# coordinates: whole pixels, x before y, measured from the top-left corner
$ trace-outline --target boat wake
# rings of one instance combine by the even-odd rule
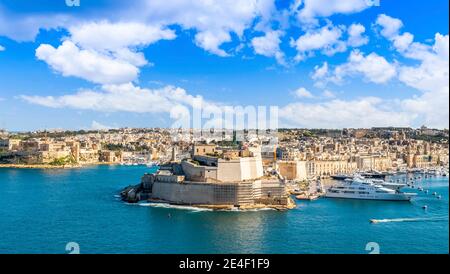
[[[370,222],[373,223],[379,223],[398,222],[416,222],[435,221],[448,221],[448,217],[432,217],[428,218],[402,218],[384,219],[370,219]]]
[[[251,212],[268,211],[276,211],[276,209],[272,208],[263,208],[245,209],[241,209],[235,208],[233,209],[223,209],[217,210],[215,211],[226,212]]]
[[[165,208],[174,209],[187,210],[196,212],[203,211],[212,211],[212,209],[202,208],[190,206],[174,205],[173,205],[166,203],[150,203],[144,202],[146,203],[139,203],[136,205],[148,207]]]
[[[216,209],[216,210],[209,208],[204,208],[192,206],[176,205],[171,204],[167,203],[149,202],[141,202],[137,203],[125,203],[129,205],[134,205],[146,207],[164,208],[171,209],[187,210],[193,212],[209,212],[213,211],[222,212],[249,212],[266,211],[270,211],[275,210],[277,209],[269,208],[245,209],[237,209],[239,208],[231,209]]]

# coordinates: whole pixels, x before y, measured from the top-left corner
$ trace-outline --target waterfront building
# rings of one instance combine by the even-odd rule
[[[4,139],[0,139],[0,149],[6,150],[8,151],[19,150],[20,148],[20,144],[21,140],[19,139],[12,139],[6,138]]]
[[[380,171],[384,171],[390,169],[392,166],[392,162],[391,158],[385,156],[377,155],[361,155],[356,157],[357,169],[361,171],[374,171],[372,170]]]
[[[307,167],[307,162],[305,161],[278,161],[277,163],[279,170],[280,174],[282,175],[284,179],[288,180],[299,181],[303,181],[307,179],[308,178]]]
[[[118,163],[122,162],[122,153],[120,152],[112,151],[108,150],[104,150],[100,152],[100,162],[113,163]]]
[[[283,129],[278,132],[278,138],[269,138],[263,135],[245,134],[230,131],[219,140],[210,140],[214,143],[195,143],[193,138],[173,139],[178,130],[157,128],[145,129],[120,129],[101,131],[72,132],[54,131],[44,131],[3,135],[0,139],[0,163],[15,163],[30,164],[61,163],[61,157],[78,164],[92,164],[105,161],[105,159],[118,160],[116,156],[121,155],[121,161],[133,163],[152,160],[160,162],[205,156],[220,158],[226,160],[234,160],[258,154],[261,158],[263,170],[277,169],[287,179],[299,180],[304,177],[324,176],[340,173],[349,173],[373,170],[384,171],[409,168],[423,168],[448,165],[448,130],[399,128],[383,128],[332,130]],[[306,173],[297,169],[299,161],[304,162]],[[243,135],[244,140],[236,142],[237,134]],[[176,146],[176,157],[171,153]],[[109,156],[102,153],[104,151],[111,151]],[[193,130],[188,130],[192,134],[198,134]],[[236,147],[239,142],[240,148]]]
[[[50,163],[56,159],[66,159],[72,157],[72,150],[70,146],[64,142],[53,142],[45,141],[40,144],[39,149],[36,154],[36,159],[35,163]]]
[[[192,152],[192,156],[211,155],[215,154],[216,152],[216,145],[210,144],[194,144],[193,147]]]
[[[308,176],[328,176],[340,174],[351,174],[357,171],[357,162],[351,162],[343,160],[314,160],[307,162],[307,172]]]

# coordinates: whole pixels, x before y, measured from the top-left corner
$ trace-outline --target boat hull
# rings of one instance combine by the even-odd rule
[[[397,191],[407,186],[406,184],[400,184],[382,183],[381,185],[386,188],[394,190],[398,190]]]
[[[345,195],[338,193],[328,193],[324,195],[324,197],[329,198],[347,199],[368,200],[390,201],[410,201],[412,197],[413,196],[402,194],[382,194],[376,195],[372,194],[362,195],[351,195],[345,194]]]

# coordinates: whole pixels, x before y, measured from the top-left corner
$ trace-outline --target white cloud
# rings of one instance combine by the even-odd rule
[[[322,68],[316,67],[315,73],[313,73],[312,77],[316,82],[316,84],[324,86],[328,82],[332,82],[336,84],[341,84],[346,77],[359,76],[363,76],[366,81],[378,84],[385,83],[394,78],[397,74],[396,66],[388,62],[384,57],[380,56],[374,52],[368,55],[364,56],[364,54],[357,50],[353,50],[350,55],[346,63],[336,66],[332,72],[326,73],[328,69],[326,71]]]
[[[102,131],[103,130],[115,129],[116,127],[109,126],[98,122],[94,120],[95,121],[92,121],[91,125],[91,129],[94,130],[98,130]]]
[[[372,53],[366,56],[364,56],[361,52],[354,50],[350,55],[348,62],[344,67],[340,67],[342,73],[346,74],[350,74],[354,73],[361,74],[365,77],[365,79],[371,82],[379,84],[384,83],[390,80],[396,76],[396,70],[395,66],[391,64],[383,57],[375,53]],[[339,79],[344,75],[338,75]]]
[[[402,21],[396,18],[391,17],[384,14],[381,14],[377,17],[376,24],[377,25],[381,27],[381,35],[385,37],[386,38],[390,39],[398,35],[399,30],[403,27],[403,25]]]
[[[270,31],[272,32],[268,32],[263,36],[256,37],[252,39],[251,43],[255,51],[255,53],[266,56],[271,57],[273,57],[279,50],[279,43],[281,42],[280,37],[281,33],[277,31]]]
[[[321,28],[312,30],[308,30],[305,34],[301,36],[296,40],[291,40],[291,46],[296,48],[297,52],[296,60],[300,61],[315,53],[313,52],[319,50],[324,54],[329,56],[333,55],[338,52],[344,52],[346,49],[346,43],[340,40],[342,36],[343,30],[342,32],[343,26],[336,27],[329,23],[325,26]]]
[[[139,67],[149,64],[142,53],[136,51],[137,48],[149,45],[163,39],[173,39],[176,37],[174,32],[169,29],[137,23],[110,23],[106,21],[100,22],[91,22],[74,26],[69,28],[70,36],[57,48],[47,44],[40,45],[36,51],[36,55],[38,59],[44,61],[51,66],[53,70],[60,73],[65,76],[72,76],[79,77],[92,82],[100,84],[118,84],[125,83],[136,80],[139,75]]]
[[[223,44],[232,40],[232,34],[236,34],[240,40],[243,36],[245,29],[254,28],[261,30],[267,27],[272,19],[273,14],[277,11],[273,0],[223,0],[219,1],[203,0],[192,1],[188,0],[137,0],[130,4],[119,4],[108,10],[97,10],[96,19],[100,20],[106,20],[119,23],[112,25],[108,24],[102,25],[95,22],[93,27],[87,23],[86,27],[95,31],[91,33],[81,28],[82,35],[75,41],[76,45],[83,40],[88,40],[88,44],[94,44],[96,48],[105,44],[101,39],[105,38],[115,46],[123,42],[129,46],[129,38],[133,41],[153,39],[158,39],[158,34],[161,34],[158,29],[151,30],[152,26],[166,26],[179,25],[183,30],[194,30],[194,42],[200,47],[211,53],[223,56],[228,56],[227,51],[221,48]],[[19,41],[29,41],[34,39],[41,29],[53,29],[61,27],[74,32],[74,28],[79,27],[87,22],[92,22],[92,15],[85,13],[77,13],[76,17],[71,14],[49,13],[37,15],[33,14],[19,15],[6,14],[0,7],[0,35],[4,35]],[[139,37],[135,35],[135,31],[127,33],[127,27],[135,28],[133,24],[146,26],[138,26],[145,33]],[[130,24],[130,17],[135,23]],[[102,34],[95,37],[95,33]]]
[[[303,87],[302,87],[295,90],[294,95],[299,98],[314,98],[313,94],[310,91]]]
[[[391,22],[388,29],[382,29],[382,35],[392,42],[393,48],[406,58],[418,61],[418,65],[408,65],[397,63],[391,64],[383,57],[375,53],[366,55],[355,49],[350,55],[347,62],[336,66],[331,71],[326,63],[316,67],[310,77],[315,81],[315,86],[325,88],[326,83],[331,82],[341,84],[346,77],[357,76],[362,76],[368,81],[377,84],[383,84],[395,78],[421,93],[405,99],[397,99],[390,112],[391,117],[400,117],[395,124],[412,125],[417,126],[423,124],[433,127],[442,128],[448,128],[449,120],[449,109],[448,105],[449,95],[449,36],[436,33],[433,45],[415,42],[413,34],[407,32],[401,33],[400,29],[403,24],[397,19],[381,15],[382,21]],[[314,109],[325,112],[327,106],[334,105],[329,102],[324,103],[293,106],[286,113],[292,113],[296,107],[303,107],[307,110]],[[388,100],[383,100],[376,104],[369,104],[375,116],[384,117],[386,111],[380,108],[384,104],[389,104]],[[356,101],[338,101],[342,103],[348,103],[349,107]],[[367,115],[368,119],[372,121],[372,115]],[[408,114],[410,118],[406,119],[404,114]],[[353,121],[349,120],[350,126]]]
[[[433,46],[433,50],[438,57],[443,60],[447,60],[448,63],[449,55],[449,35],[443,35],[439,33],[436,33],[435,36],[435,43]]]
[[[280,37],[285,34],[280,31],[268,31],[265,35],[253,38],[251,42],[252,45],[256,54],[259,54],[268,57],[275,57],[278,63],[282,65],[286,65],[286,62],[284,58],[284,53],[280,49],[280,45],[281,41]]]
[[[242,37],[245,29],[250,28],[254,22],[258,19],[262,22],[267,22],[276,8],[273,0],[224,0],[220,1],[200,0],[196,1],[184,0],[154,0],[150,1],[142,1],[143,5],[140,12],[146,21],[160,23],[165,25],[178,24],[184,29],[192,29],[196,30],[195,39],[196,44],[209,52],[222,56],[227,56],[229,55],[225,50],[221,48],[222,44],[231,41],[231,33],[235,33],[238,37]]]
[[[401,105],[402,109],[409,111],[412,115],[416,115],[418,123],[436,127],[443,127],[448,128],[449,120],[449,107],[448,103],[449,97],[449,36],[436,33],[433,46],[414,41],[414,35],[408,32],[400,33],[403,24],[401,20],[383,14],[378,17],[376,24],[382,27],[381,34],[390,41],[392,42],[393,48],[405,57],[419,61],[419,65],[400,65],[398,69],[398,79],[406,85],[418,90],[423,93],[410,98],[402,100]]]
[[[362,24],[354,23],[347,27],[343,25],[334,26],[331,21],[326,20],[327,24],[325,26],[318,28],[308,28],[305,33],[295,40],[291,39],[291,46],[296,48],[297,52],[295,59],[297,61],[301,61],[314,55],[315,51],[319,51],[328,56],[333,56],[334,54],[346,51],[348,47],[359,47],[368,43],[369,41],[368,37],[364,35],[365,31],[365,27]],[[346,32],[348,37],[346,40],[342,37]]]
[[[431,92],[425,92],[419,96],[415,96],[411,98],[402,100],[401,105],[401,109],[407,112],[411,115],[416,117],[415,122],[416,126],[422,125],[426,125],[430,127],[441,128],[449,128],[449,90],[448,86]]]
[[[279,114],[281,119],[281,124],[297,127],[318,128],[333,128],[356,127],[361,127],[368,128],[376,126],[401,126],[410,125],[413,119],[409,113],[395,110],[395,108],[387,107],[385,101],[379,98],[369,97],[358,99],[348,101],[336,99],[324,102],[307,104],[305,103],[292,103],[280,109]]]
[[[230,55],[227,52],[220,48],[219,49],[220,45],[226,42],[230,42],[231,40],[231,36],[228,32],[224,31],[219,31],[215,32],[211,31],[204,31],[196,34],[195,39],[196,45],[212,53],[222,57],[226,57]]]
[[[174,108],[178,106],[194,106],[194,99],[202,100],[206,107],[211,107],[213,104],[204,100],[199,96],[193,96],[188,94],[184,89],[171,86],[166,86],[159,89],[151,89],[141,88],[130,83],[118,85],[103,85],[100,90],[91,90],[93,89],[81,90],[74,94],[65,95],[57,97],[51,96],[31,96],[23,95],[19,97],[30,103],[52,108],[69,108],[83,110],[90,110],[102,112],[122,112],[145,113],[168,113]]]
[[[393,47],[398,51],[404,54],[412,48],[414,48],[414,51],[424,50],[422,45],[417,43],[413,43],[414,37],[411,33],[407,32],[400,34],[400,30],[403,26],[403,22],[399,19],[388,16],[384,14],[380,14],[377,18],[375,25],[380,27],[381,29],[380,31],[381,35],[389,40],[393,43]],[[407,57],[412,57],[411,55]]]
[[[399,66],[400,80],[410,86],[423,91],[422,95],[392,102],[378,98],[369,97],[350,100],[335,99],[323,102],[307,104],[303,103],[293,103],[280,108],[281,125],[301,127],[317,127],[332,128],[347,127],[398,126],[404,126],[424,124],[437,127],[448,127],[448,36],[436,34],[434,45],[427,47],[423,45],[415,47],[420,52],[410,53],[417,58],[422,58],[419,66]],[[170,109],[191,105],[195,97],[188,94],[182,89],[171,87],[153,90],[136,87],[131,84],[105,86],[99,91],[87,90],[71,95],[57,97],[21,96],[28,102],[50,107],[84,109],[107,112],[117,111],[138,112],[151,112],[168,113]],[[367,80],[377,83],[382,83],[388,81],[396,75],[396,67],[388,62],[382,57],[374,53],[366,55],[356,50],[351,53],[347,63],[337,66],[334,70],[330,70],[328,63],[315,67],[315,71],[311,76],[318,80],[329,78],[335,80],[350,76],[363,75]],[[305,89],[299,89],[300,97],[310,98],[311,93]],[[325,89],[321,96],[332,99],[335,94]],[[213,108],[218,105],[210,104]]]
[[[5,51],[7,49],[1,45],[0,46],[0,52],[3,51]]]
[[[363,25],[359,24],[352,24],[348,29],[348,33],[349,37],[347,42],[349,46],[354,47],[358,47],[364,45],[368,43],[368,37],[363,35],[365,31],[365,27]]]
[[[127,22],[111,23],[107,21],[102,21],[98,22],[92,22],[71,26],[69,29],[71,41],[85,49],[90,49],[98,51],[115,51],[126,48],[144,46],[154,43],[161,40],[171,40],[176,38],[175,32],[172,30],[158,26],[132,22]]]
[[[76,19],[68,15],[60,14],[38,14],[34,13],[15,15],[8,12],[0,4],[0,36],[5,36],[17,41],[21,42],[34,40],[41,29],[53,29],[59,27],[67,26]]]
[[[225,57],[231,55],[221,48],[222,44],[232,41],[232,33],[236,34],[239,39],[243,37],[244,30],[253,26],[254,21],[258,22],[258,28],[264,28],[271,19],[272,14],[276,9],[273,0],[239,0],[239,4],[234,0],[217,1],[201,0],[193,2],[186,0],[154,0],[152,1],[138,1],[133,7],[123,12],[118,12],[118,21],[112,22],[107,20],[89,21],[85,19],[73,20],[53,20],[49,26],[54,27],[62,25],[69,31],[69,36],[65,38],[63,44],[56,48],[46,44],[41,45],[35,52],[38,59],[45,61],[57,72],[65,76],[75,76],[99,84],[121,84],[136,80],[138,76],[140,67],[149,64],[144,55],[139,50],[162,39],[170,40],[176,37],[175,32],[166,26],[179,25],[184,29],[192,29],[196,31],[194,39],[196,45],[214,54]],[[280,64],[284,64],[284,54],[279,50],[272,54]],[[33,33],[34,35],[47,24],[36,21],[38,28]],[[132,14],[133,22],[120,20],[125,15],[129,19]]]
[[[312,75],[312,79],[314,80],[318,80],[323,78],[328,75],[328,63],[326,62],[324,62],[322,66],[315,65],[317,66],[314,67],[314,71]]]
[[[438,34],[435,35],[435,42],[433,46],[426,48],[429,50],[426,53],[422,52],[423,47],[415,47],[420,49],[420,53],[411,52],[405,51],[409,54],[420,59],[421,63],[416,66],[401,66],[399,70],[399,80],[403,82],[407,85],[421,91],[421,95],[403,101],[403,107],[409,111],[419,114],[422,120],[421,123],[429,126],[442,127],[448,128],[449,122],[449,36]]]
[[[399,79],[407,85],[419,90],[426,91],[434,91],[446,86],[448,87],[449,71],[448,67],[449,63],[448,52],[448,35],[444,36],[437,34],[435,45],[440,46],[439,44],[447,44],[447,50],[442,52],[435,51],[439,49],[433,46],[428,55],[425,55],[418,66],[401,66],[399,70]]]
[[[393,44],[396,49],[401,52],[403,52],[407,50],[411,45],[414,39],[414,36],[410,33],[406,32],[401,35],[398,35],[392,38]]]
[[[129,82],[135,80],[139,73],[139,69],[134,65],[126,61],[91,50],[84,50],[79,48],[72,42],[68,40],[57,48],[47,44],[41,44],[36,50],[36,57],[40,60],[44,61],[55,71],[60,73],[64,76],[73,76],[82,78],[95,83],[104,84],[117,84]]]
[[[364,10],[372,6],[376,3],[375,1],[359,0],[304,0],[301,6],[302,1],[297,1],[297,4],[293,6],[296,10],[299,6],[301,8],[298,12],[297,16],[300,22],[307,24],[317,24],[317,17],[328,17],[334,14],[349,14],[359,12]]]
[[[82,90],[75,94],[56,97],[24,96],[27,101],[50,107],[65,107],[100,111],[167,112],[170,108],[188,104],[195,96],[180,92],[173,92],[173,87],[156,90],[139,88],[128,82],[136,81],[141,66],[150,64],[139,50],[162,39],[175,39],[175,32],[168,28],[176,24],[184,30],[191,30],[196,44],[207,51],[220,56],[228,56],[235,51],[224,44],[238,39],[240,46],[246,42],[245,31],[251,29],[263,32],[264,36],[252,38],[251,44],[256,54],[274,57],[281,63],[286,58],[280,48],[282,30],[272,30],[275,24],[270,24],[276,11],[273,0],[229,0],[219,1],[201,0],[197,1],[181,0],[138,0],[132,9],[114,14],[116,18],[94,21],[87,17],[75,19],[65,15],[30,15],[12,18],[0,9],[0,34],[21,41],[34,38],[40,29],[63,27],[69,31],[69,35],[59,47],[42,44],[36,51],[36,56],[47,63],[55,71],[65,76],[75,76],[103,85],[100,90]],[[398,100],[395,111],[382,108],[384,102],[365,98],[348,101],[336,100],[314,104],[298,104],[309,112],[316,109],[323,113],[331,113],[332,107],[337,106],[366,105],[376,117],[385,117],[389,114],[396,118],[392,124],[397,124],[421,121],[429,125],[442,126],[448,125],[448,35],[436,34],[434,45],[415,42],[414,35],[408,32],[400,33],[404,23],[400,20],[383,14],[378,16],[376,24],[382,36],[392,42],[392,47],[404,57],[418,61],[416,65],[393,64],[375,52],[366,55],[359,51],[353,51],[345,64],[333,66],[324,61],[323,66],[316,66],[311,76],[316,83],[341,83],[348,77],[361,77],[367,81],[379,84],[386,83],[397,76],[400,81],[421,93],[408,99]],[[319,28],[318,19],[337,14],[347,14],[362,11],[377,1],[357,0],[340,1],[324,0],[299,0],[294,6],[301,23],[304,34],[291,43],[297,50],[297,60],[301,60],[320,52],[330,56],[338,52],[344,52],[349,47],[356,47],[366,44],[365,29],[361,24],[353,24],[348,27],[334,26],[326,19],[327,25]],[[285,113],[294,113],[296,102],[285,107]],[[333,98],[331,93],[324,89],[322,97]],[[348,120],[347,126],[354,122],[362,124],[362,119]],[[324,118],[312,117],[316,121],[325,124]],[[410,117],[405,119],[404,113],[409,113]],[[381,118],[372,121],[381,123]],[[133,22],[128,21],[132,14]],[[340,113],[345,118],[347,113]]]
[[[336,96],[332,91],[328,90],[324,90],[322,94],[325,98],[335,98]]]

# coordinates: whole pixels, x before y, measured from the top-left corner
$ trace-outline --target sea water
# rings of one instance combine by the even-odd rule
[[[263,210],[243,212],[231,212],[204,210],[190,207],[148,203],[128,204],[121,201],[117,195],[122,188],[132,184],[137,184],[144,173],[155,171],[144,166],[92,166],[87,168],[52,170],[0,169],[0,253],[66,253],[67,243],[76,243],[81,253],[319,253],[368,253],[366,246],[373,241],[379,248],[380,253],[448,253],[449,249],[448,192],[449,182],[447,177],[422,178],[415,184],[429,190],[429,194],[408,188],[404,191],[419,193],[411,202],[396,202],[328,199],[324,198],[314,201],[298,201],[295,209],[287,211]],[[385,220],[377,223],[371,223],[370,219]],[[441,199],[433,195],[436,191]]]

